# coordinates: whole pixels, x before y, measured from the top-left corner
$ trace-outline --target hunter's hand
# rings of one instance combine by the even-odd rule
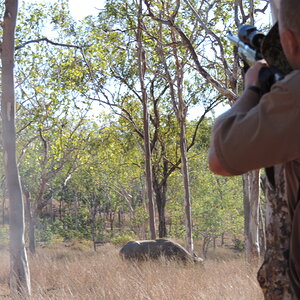
[[[258,61],[246,72],[245,77],[245,88],[247,88],[251,86],[255,86],[259,87],[259,73],[262,67],[267,67],[267,64],[265,60],[261,60],[259,61]]]

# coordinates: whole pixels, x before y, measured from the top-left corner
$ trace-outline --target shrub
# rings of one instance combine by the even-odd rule
[[[121,233],[117,236],[111,239],[111,242],[116,245],[120,246],[125,244],[130,241],[136,240],[137,238],[135,234],[133,232],[129,231],[130,232],[125,232]]]
[[[232,240],[233,244],[233,248],[238,251],[243,251],[245,249],[245,245],[243,241],[237,238],[236,238]]]

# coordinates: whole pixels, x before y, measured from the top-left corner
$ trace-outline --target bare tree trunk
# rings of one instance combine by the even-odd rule
[[[95,194],[93,194],[92,203],[91,201],[90,209],[91,225],[90,223],[91,229],[91,233],[93,242],[93,246],[95,252],[96,250],[96,228],[95,223],[97,210],[97,206],[95,198]]]
[[[25,232],[24,211],[24,206],[22,198],[22,192],[16,158],[16,140],[15,117],[15,110],[16,102],[15,97],[14,70],[15,28],[18,9],[18,0],[5,1],[5,10],[3,26],[3,38],[1,58],[2,62],[2,100],[1,104],[2,116],[4,159],[5,171],[8,193],[10,204],[9,214],[10,218],[10,284],[11,292],[21,295],[25,299],[29,297],[31,293],[29,268],[26,254],[24,232]]]
[[[246,257],[248,262],[252,263],[256,261],[257,263],[260,254],[259,231],[259,207],[260,203],[259,201],[260,195],[259,174],[259,170],[255,170],[247,173],[243,175],[244,193],[244,216],[245,214],[244,223],[245,241]]]
[[[185,217],[186,239],[186,247],[187,251],[191,254],[193,254],[194,249],[193,245],[192,228],[191,205],[190,189],[189,182],[189,176],[188,165],[187,154],[185,124],[185,118],[181,120],[180,121],[180,144],[181,152],[182,168],[182,172],[184,183],[184,195]],[[180,109],[179,112],[180,114]]]
[[[74,198],[74,216],[75,230],[78,231],[78,203],[77,194],[75,191]]]
[[[6,193],[5,191],[6,189],[3,183],[3,195],[2,210],[2,225],[5,225],[5,219],[6,203]]]
[[[148,102],[146,89],[144,83],[144,77],[146,68],[145,53],[142,43],[142,5],[143,1],[140,0],[139,6],[138,19],[138,31],[137,35],[138,49],[139,76],[142,94],[143,110],[144,139],[145,163],[146,175],[147,191],[149,206],[150,236],[152,240],[156,239],[155,222],[155,214],[153,196],[153,181],[152,177],[151,156],[150,142],[149,125]]]
[[[264,255],[266,248],[266,232],[265,221],[264,214],[261,203],[259,206],[259,233],[260,251],[260,255]]]
[[[249,235],[250,241],[251,261],[254,262],[258,262],[258,261],[260,254],[259,231],[259,218],[260,196],[260,186],[259,182],[260,178],[260,172],[259,170],[255,170],[250,172],[250,201],[251,205],[249,225],[250,227],[250,237]]]
[[[183,96],[182,90],[183,86],[183,64],[179,60],[178,54],[176,48],[173,49],[174,56],[176,63],[176,77],[177,95],[178,101],[177,106],[177,110],[174,106],[174,108],[177,113],[177,119],[179,124],[180,130],[180,141],[181,163],[182,163],[181,170],[183,178],[184,188],[184,206],[185,218],[186,240],[186,248],[188,252],[192,255],[194,250],[192,232],[191,202],[188,165],[187,152],[186,129],[186,125],[187,107],[184,101]],[[172,34],[172,40],[175,41],[176,39]]]
[[[162,238],[167,236],[166,221],[165,216],[166,196],[167,186],[167,182],[166,180],[161,183],[158,182],[158,180],[153,171],[153,186],[155,191],[157,208],[158,212],[158,223],[159,221],[158,227],[159,237]]]
[[[29,230],[28,229],[29,243],[29,250],[31,254],[35,254],[36,252],[36,247],[35,228],[35,219],[32,212],[31,203],[31,199],[29,191],[23,187],[23,192],[25,196],[26,209],[27,213],[27,222]]]

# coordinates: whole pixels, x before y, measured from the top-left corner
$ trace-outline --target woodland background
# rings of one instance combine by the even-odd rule
[[[105,7],[96,14],[80,21],[73,19],[66,0],[54,2],[20,3],[16,34],[15,69],[17,109],[17,155],[26,211],[26,242],[31,253],[36,253],[36,246],[50,246],[60,242],[81,241],[93,241],[91,248],[108,242],[119,246],[132,239],[147,239],[151,237],[151,208],[149,218],[149,170],[152,182],[155,234],[159,237],[169,237],[184,242],[187,232],[186,213],[188,204],[191,216],[191,238],[196,241],[194,251],[205,259],[209,248],[220,246],[242,251],[244,247],[245,182],[239,177],[226,178],[213,175],[207,168],[207,157],[211,128],[215,118],[215,106],[232,103],[242,89],[241,63],[235,50],[226,38],[226,31],[235,32],[241,23],[255,23],[264,32],[270,27],[268,1],[255,1],[207,0],[199,1],[106,1]],[[0,248],[6,249],[8,241],[8,203],[3,166],[0,166]],[[262,202],[260,218],[263,218],[263,195]],[[192,12],[190,4],[197,10]],[[0,8],[4,12],[3,1]]]

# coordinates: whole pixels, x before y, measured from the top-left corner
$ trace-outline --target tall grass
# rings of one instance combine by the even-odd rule
[[[219,300],[250,300],[263,299],[260,289],[256,281],[256,270],[254,270],[241,259],[219,260],[208,260],[202,265],[183,265],[173,262],[164,261],[136,263],[122,261],[118,254],[118,249],[111,245],[105,245],[98,248],[97,252],[72,247],[40,248],[36,256],[30,258],[30,267],[32,284],[33,300],[42,299],[81,299],[103,299],[107,300],[114,299],[120,300],[127,299],[179,300],[192,299]],[[7,281],[9,270],[9,258],[7,252],[1,251],[0,256],[0,299],[10,299]]]

